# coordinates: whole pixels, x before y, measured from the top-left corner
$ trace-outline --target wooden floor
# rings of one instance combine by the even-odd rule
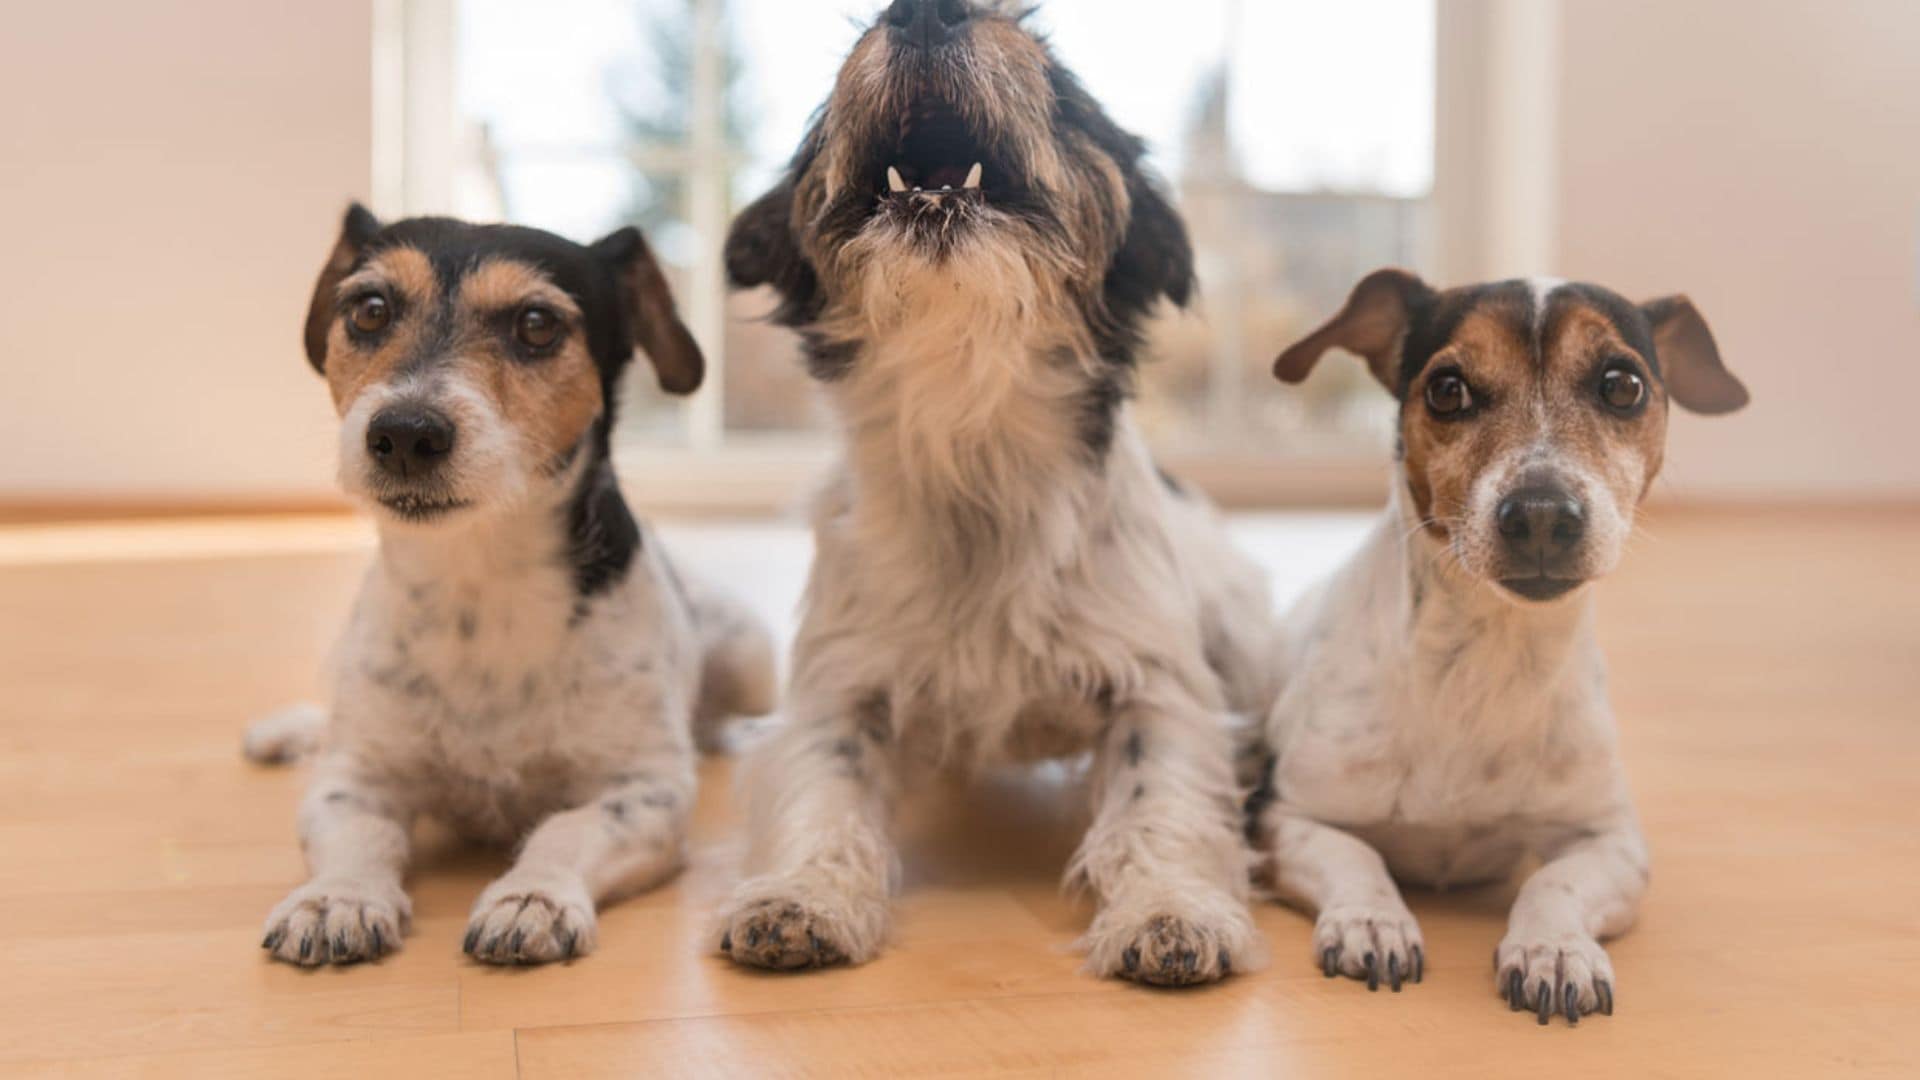
[[[0,532],[0,1075],[434,1077],[1085,1075],[1495,1076],[1920,1075],[1920,572],[1920,515],[1811,512],[1657,516],[1624,572],[1603,593],[1603,621],[1629,758],[1655,855],[1654,886],[1639,929],[1613,947],[1621,1003],[1616,1017],[1540,1028],[1496,999],[1488,961],[1512,887],[1411,898],[1430,943],[1430,978],[1399,996],[1320,978],[1308,961],[1308,921],[1269,904],[1259,914],[1274,962],[1217,989],[1163,993],[1082,977],[1069,947],[1088,912],[1056,895],[1056,874],[1073,842],[1073,807],[1058,777],[1003,778],[917,821],[894,949],[865,969],[792,977],[745,974],[699,947],[737,852],[726,762],[707,765],[691,870],[675,885],[606,912],[600,953],[566,968],[505,973],[468,964],[458,951],[468,905],[503,860],[429,839],[413,877],[417,931],[400,955],[375,967],[307,973],[266,962],[257,946],[264,913],[303,873],[291,826],[301,776],[244,766],[236,738],[249,715],[313,692],[315,672],[366,553],[361,531],[334,523]],[[791,604],[806,551],[794,531],[680,530],[681,545],[779,609]],[[1353,538],[1353,521],[1262,519],[1241,531],[1293,588]]]

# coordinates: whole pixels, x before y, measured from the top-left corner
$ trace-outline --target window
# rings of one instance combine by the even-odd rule
[[[1302,392],[1281,390],[1267,372],[1276,352],[1337,307],[1357,278],[1382,265],[1425,266],[1434,156],[1435,0],[1191,0],[1178,6],[1093,0],[1048,0],[1034,20],[1120,122],[1146,137],[1194,232],[1203,292],[1194,314],[1168,314],[1156,324],[1139,415],[1160,451],[1179,458],[1278,457],[1378,462],[1391,406],[1356,364],[1326,364]],[[727,220],[776,177],[860,29],[882,5],[880,0],[565,0],[532,6],[516,0],[387,0],[444,10],[442,26],[408,12],[405,62],[420,68],[420,36],[443,35],[452,85],[440,205],[407,207],[513,219],[586,240],[629,221],[645,226],[671,270],[689,320],[714,359],[715,381],[692,403],[666,402],[640,379],[629,394],[623,442],[683,447],[708,455],[819,447],[826,418],[788,332],[760,323],[767,297],[726,294],[718,260]],[[411,123],[404,158],[412,171],[422,151]],[[421,92],[410,69],[407,101]]]

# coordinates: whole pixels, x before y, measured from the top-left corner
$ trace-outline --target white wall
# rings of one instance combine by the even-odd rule
[[[0,498],[191,498],[320,496],[330,489],[332,424],[325,393],[298,345],[306,303],[347,198],[366,194],[370,176],[370,6],[365,1],[314,3],[283,0],[65,0],[59,3],[8,3],[0,55],[0,469]]]
[[[1562,0],[1558,133],[1558,267],[1563,274],[1600,281],[1639,297],[1690,292],[1712,324],[1727,361],[1754,390],[1755,406],[1734,418],[1675,420],[1667,485],[1676,494],[1734,497],[1785,495],[1920,497],[1915,404],[1920,402],[1920,6],[1913,0]]]

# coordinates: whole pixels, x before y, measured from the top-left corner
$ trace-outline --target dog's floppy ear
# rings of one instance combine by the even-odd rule
[[[1194,256],[1186,225],[1145,166],[1146,143],[1114,122],[1076,76],[1056,62],[1051,65],[1049,76],[1055,99],[1058,127],[1085,136],[1114,162],[1122,173],[1129,205],[1126,231],[1107,269],[1103,290],[1109,310],[1124,320],[1146,313],[1162,295],[1184,309],[1191,301],[1195,290]]]
[[[357,262],[367,246],[383,227],[380,221],[362,205],[356,202],[351,204],[344,218],[340,235],[317,281],[304,330],[304,344],[309,361],[316,370],[324,373],[329,335],[335,312],[338,287]]]
[[[621,291],[621,299],[628,309],[635,345],[648,356],[663,390],[674,395],[691,395],[704,381],[705,361],[700,348],[680,318],[669,285],[641,231],[629,225],[596,242],[592,250],[612,268]]]
[[[1195,289],[1194,253],[1184,221],[1154,183],[1144,173],[1136,173],[1130,182],[1131,215],[1126,236],[1109,269],[1105,288],[1110,306],[1146,310],[1162,295],[1183,309],[1191,302]]]
[[[1275,377],[1290,384],[1304,381],[1328,349],[1337,347],[1362,357],[1377,380],[1390,391],[1398,394],[1400,352],[1416,305],[1433,292],[1417,275],[1398,269],[1384,269],[1371,274],[1356,287],[1343,310],[1333,320],[1287,350],[1276,360]]]
[[[1736,411],[1748,405],[1750,396],[1743,384],[1725,368],[1708,324],[1686,296],[1676,296],[1653,301],[1640,307],[1652,327],[1658,360],[1668,392],[1674,401],[1693,412],[1715,416]]]
[[[819,282],[814,268],[801,251],[793,228],[796,171],[740,213],[732,224],[725,246],[725,265],[731,285],[739,290],[771,285],[782,302],[773,320],[785,326],[800,326],[811,320],[819,308]]]
[[[751,288],[777,283],[800,258],[791,223],[794,185],[789,177],[756,200],[736,217],[730,228],[724,251],[726,268],[731,284],[737,288]]]

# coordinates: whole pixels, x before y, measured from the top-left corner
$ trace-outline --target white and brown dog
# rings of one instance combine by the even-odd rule
[[[1333,346],[1358,354],[1400,402],[1400,460],[1388,511],[1363,548],[1342,571],[1302,600],[1284,626],[1279,665],[1285,684],[1265,730],[1275,760],[1252,809],[1254,831],[1270,855],[1279,892],[1317,914],[1315,959],[1325,970],[1399,988],[1424,976],[1423,939],[1394,879],[1443,887],[1503,879],[1528,855],[1545,861],[1522,887],[1495,955],[1497,986],[1513,1008],[1569,1018],[1613,1010],[1615,976],[1600,942],[1629,928],[1648,880],[1648,859],[1620,760],[1588,584],[1617,565],[1641,502],[1662,464],[1670,401],[1704,414],[1735,411],[1748,401],[1695,308],[1682,297],[1636,307],[1600,287],[1556,282],[1514,282],[1441,292],[1400,271],[1382,271],[1362,282],[1339,317],[1279,358],[1277,376],[1298,383]]]
[[[477,841],[521,846],[512,870],[485,890],[474,909],[464,948],[485,963],[541,963],[582,955],[594,946],[597,902],[661,882],[678,869],[695,783],[695,731],[728,715],[769,712],[774,688],[771,638],[740,606],[676,573],[658,542],[629,512],[613,476],[609,445],[619,384],[637,347],[651,359],[664,390],[687,395],[702,382],[703,361],[639,232],[626,228],[587,248],[535,230],[421,218],[385,226],[355,206],[314,293],[305,344],[341,415],[340,476],[345,490],[375,513],[382,541],[337,653],[331,715],[299,709],[265,721],[248,734],[249,757],[277,761],[313,749],[317,772],[298,815],[311,877],[271,913],[263,944],[273,957],[305,966],[376,959],[400,945],[411,910],[402,883],[413,819],[430,814]]]
[[[930,770],[1092,755],[1093,821],[1070,871],[1100,904],[1085,941],[1090,971],[1169,986],[1209,982],[1252,964],[1260,952],[1246,902],[1248,858],[1239,830],[1227,713],[1264,711],[1270,601],[1261,575],[1230,550],[1208,506],[1158,474],[1127,412],[1142,319],[1159,300],[1188,301],[1193,259],[1183,224],[1143,169],[1143,144],[1117,127],[1008,6],[952,0],[897,0],[856,45],[783,183],[742,214],[727,248],[734,283],[777,290],[780,320],[798,329],[844,427],[845,458],[816,507],[817,555],[794,659],[788,724],[748,758],[744,786],[750,805],[748,872],[714,939],[738,963],[781,970],[869,960],[884,946],[897,864],[888,821],[896,795]]]

